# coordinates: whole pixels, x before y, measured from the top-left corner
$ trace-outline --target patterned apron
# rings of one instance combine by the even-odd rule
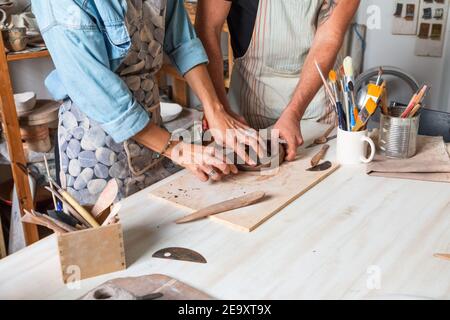
[[[179,170],[172,162],[153,151],[131,140],[118,144],[102,129],[100,125],[81,112],[77,106],[73,104],[71,100],[66,100],[60,110],[58,132],[58,140],[60,160],[60,178],[62,186],[76,199],[83,205],[94,205],[109,180],[115,178],[119,185],[119,199],[126,197],[152,184],[165,178]],[[135,99],[151,113],[151,122],[161,125],[159,98],[159,91],[155,77],[163,62],[163,46],[165,30],[166,0],[128,0],[126,23],[132,41],[130,51],[117,72],[127,84]]]
[[[247,51],[243,57],[236,59],[232,76],[229,94],[230,103],[234,111],[244,116],[251,126],[256,129],[264,129],[275,124],[290,101],[299,82],[301,70],[314,40],[318,14],[324,0],[310,0],[306,1],[292,0],[260,0],[255,26],[251,42]],[[309,106],[303,119],[315,119],[319,120],[327,114],[326,97],[324,91],[320,90]]]

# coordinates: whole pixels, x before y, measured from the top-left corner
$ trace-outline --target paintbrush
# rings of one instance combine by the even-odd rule
[[[331,90],[325,77],[317,61],[315,59],[315,65],[318,71],[321,78],[326,92],[330,101],[335,108],[336,106],[336,102]]]
[[[353,79],[354,75],[353,62],[352,58],[348,56],[344,59],[343,63],[343,67],[345,76],[345,89],[348,94],[348,112],[350,116],[349,118],[350,122],[350,131],[356,124],[356,120],[354,116],[354,105],[355,107],[354,100],[354,95],[352,92],[350,87],[354,88],[353,87]]]
[[[343,98],[344,103],[344,107],[346,120],[346,125],[347,131],[351,131],[351,129],[350,124],[351,126],[350,118],[350,114],[349,109],[350,111],[349,104],[349,98],[348,93],[345,89],[345,86],[343,80],[340,80],[340,83],[341,89],[343,93],[344,99]]]
[[[382,76],[384,72],[382,67],[379,67],[379,69],[378,76],[376,81],[376,85],[379,86],[381,83]]]
[[[349,81],[348,86],[352,103],[353,106],[352,110],[353,116],[353,118],[355,122],[354,125],[352,122],[352,126],[353,128],[356,124],[356,119],[358,118],[359,110],[358,106],[356,103],[356,101],[354,91],[354,86],[353,81]]]
[[[336,111],[338,118],[338,122],[339,126],[342,130],[346,130],[347,124],[346,126],[345,113],[343,109],[342,103],[340,100],[337,87],[337,82],[338,80],[336,71],[332,70],[331,70],[329,74],[329,79],[332,84],[333,90],[335,95],[336,105]]]
[[[335,101],[338,102],[339,100],[338,92],[337,87],[337,75],[336,71],[332,69],[333,70],[330,70],[328,78],[332,85],[333,93],[334,93]]]

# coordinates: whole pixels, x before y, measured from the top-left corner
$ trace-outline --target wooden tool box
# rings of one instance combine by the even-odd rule
[[[85,279],[126,269],[125,253],[124,250],[122,224],[118,223],[97,228],[92,228],[74,232],[57,235],[58,249],[60,260],[62,276],[64,283],[68,283]]]

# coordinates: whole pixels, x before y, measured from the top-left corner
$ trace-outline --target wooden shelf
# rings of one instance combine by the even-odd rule
[[[10,62],[24,60],[40,58],[50,57],[48,50],[42,50],[44,51],[30,52],[22,53],[18,53],[10,54],[12,53],[7,54],[7,61]]]
[[[22,142],[19,123],[14,98],[14,94],[11,81],[8,62],[49,56],[47,51],[10,54],[6,54],[3,38],[0,36],[0,119],[3,125],[3,132],[9,152],[12,173],[18,199],[18,203],[20,211],[20,215],[24,216],[24,210],[32,210],[34,207],[33,198],[29,182],[28,173],[21,169],[26,167],[27,163]],[[24,240],[27,245],[39,241],[39,236],[37,226],[25,223],[23,223]]]

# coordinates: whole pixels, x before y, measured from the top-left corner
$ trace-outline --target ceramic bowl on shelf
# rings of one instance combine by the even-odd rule
[[[175,120],[182,113],[183,109],[179,104],[171,103],[161,102],[161,116],[164,123],[166,123]]]
[[[20,114],[30,111],[35,107],[36,103],[36,93],[32,92],[25,92],[23,93],[15,94],[14,97],[17,113]]]

